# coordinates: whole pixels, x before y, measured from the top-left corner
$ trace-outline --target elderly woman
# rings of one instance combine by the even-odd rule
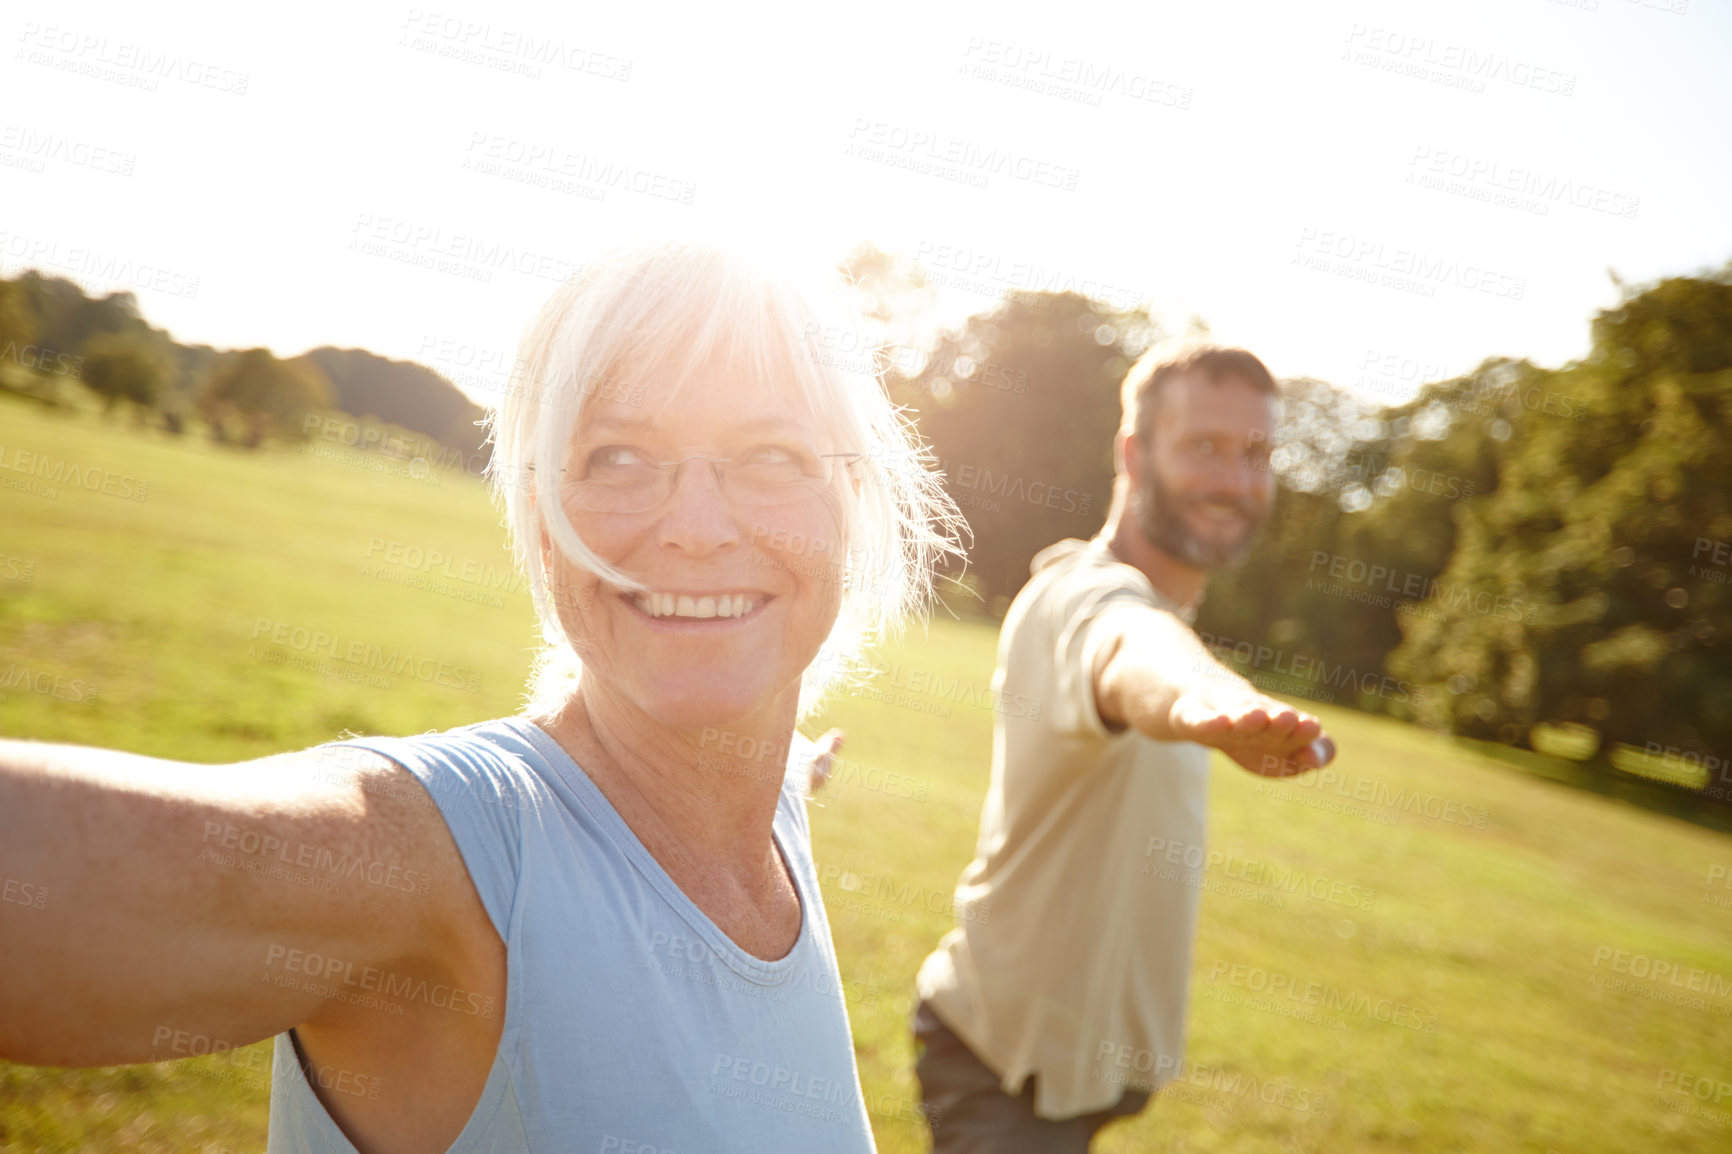
[[[957,520],[881,385],[824,355],[812,337],[848,323],[833,287],[819,292],[702,244],[665,244],[618,250],[558,292],[529,331],[515,384],[496,418],[493,478],[546,640],[525,714],[422,736],[352,740],[239,765],[206,767],[70,746],[0,743],[0,873],[44,887],[55,899],[24,917],[0,911],[0,1057],[39,1065],[129,1064],[227,1049],[275,1036],[269,1151],[852,1151],[872,1149],[835,957],[812,860],[794,727],[864,644],[921,603]]]

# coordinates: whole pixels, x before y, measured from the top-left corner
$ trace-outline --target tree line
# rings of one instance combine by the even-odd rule
[[[419,364],[390,360],[360,349],[319,348],[292,358],[279,358],[268,349],[224,350],[180,343],[142,318],[135,297],[126,291],[93,298],[76,282],[31,271],[0,281],[0,389],[51,406],[75,403],[79,387],[97,395],[107,413],[130,412],[133,419],[181,435],[201,423],[214,441],[254,450],[271,441],[304,438],[310,414],[332,409],[400,426],[442,447],[436,455],[478,473],[488,457],[478,422],[484,411],[441,375]]]

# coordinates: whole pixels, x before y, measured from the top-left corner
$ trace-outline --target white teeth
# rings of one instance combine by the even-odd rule
[[[702,619],[718,617],[741,617],[757,608],[761,601],[741,594],[696,597],[653,592],[634,596],[633,602],[640,611],[657,618],[675,616]]]

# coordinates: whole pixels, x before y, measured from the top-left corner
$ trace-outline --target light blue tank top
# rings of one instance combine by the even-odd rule
[[[853,1054],[839,970],[815,871],[799,776],[787,771],[772,828],[802,900],[802,929],[790,954],[773,962],[755,958],[736,945],[675,885],[591,780],[547,734],[526,719],[510,718],[409,738],[368,738],[335,743],[371,749],[402,765],[424,785],[442,812],[491,920],[508,948],[503,1036],[480,1102],[448,1154],[632,1151],[685,1154],[725,1151],[853,1152],[875,1150]],[[297,1059],[291,1030],[275,1038],[267,1154],[354,1154],[354,1149],[315,1096]],[[798,738],[791,765],[803,760]]]

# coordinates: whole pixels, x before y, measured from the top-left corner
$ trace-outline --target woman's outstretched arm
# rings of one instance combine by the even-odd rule
[[[458,912],[477,900],[463,862],[431,797],[407,771],[367,750],[329,747],[223,766],[184,763],[86,747],[0,740],[0,970],[0,1058],[39,1065],[80,1066],[123,1064],[186,1056],[185,1039],[204,1039],[190,1051],[249,1044],[320,1016],[333,986],[365,988],[366,975],[413,972],[474,947],[457,940]]]

